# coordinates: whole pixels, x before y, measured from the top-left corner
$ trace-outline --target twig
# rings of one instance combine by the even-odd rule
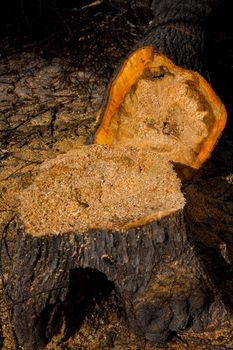
[[[32,164],[26,164],[18,168],[13,172],[9,174],[9,175],[4,178],[0,179],[0,181],[5,181],[12,177],[12,176],[16,174],[21,170],[31,165]]]
[[[81,7],[80,11],[81,10],[92,7],[100,5],[102,2],[103,4],[103,0],[97,0],[89,4],[82,7]]]

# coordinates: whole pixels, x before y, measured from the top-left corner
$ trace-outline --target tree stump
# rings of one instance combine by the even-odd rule
[[[180,189],[180,182],[167,159],[162,155],[156,155],[153,150],[140,149],[128,147],[114,147],[95,145],[82,147],[43,164],[38,175],[33,184],[21,193],[18,222],[17,252],[8,281],[8,293],[13,301],[12,318],[18,343],[26,349],[42,349],[52,336],[62,328],[69,332],[70,314],[67,309],[70,304],[71,284],[75,282],[76,296],[72,301],[77,311],[76,317],[79,321],[84,312],[82,301],[76,299],[86,297],[81,293],[86,276],[94,281],[91,285],[98,290],[103,285],[103,292],[114,287],[113,283],[123,302],[129,324],[136,332],[152,342],[160,342],[165,340],[173,333],[192,326],[193,330],[200,331],[215,326],[225,318],[226,311],[223,304],[216,293],[206,272],[187,237],[187,228],[184,219],[184,209],[185,201]],[[221,316],[216,319],[216,313]]]

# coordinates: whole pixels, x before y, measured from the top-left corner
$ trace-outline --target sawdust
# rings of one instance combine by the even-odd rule
[[[161,69],[152,76],[154,72],[149,72],[150,76],[144,76],[133,86],[131,90],[126,96],[120,108],[115,114],[112,119],[109,127],[113,133],[113,145],[137,145],[141,147],[151,147],[157,152],[167,154],[170,160],[179,163],[189,165],[193,163],[200,149],[201,144],[208,135],[208,121],[211,120],[209,106],[201,98],[199,94],[187,79],[180,74],[172,74]]]
[[[33,235],[57,234],[72,231],[84,231],[90,228],[109,228],[118,230],[137,220],[147,217],[157,219],[184,206],[184,198],[180,191],[180,183],[170,164],[160,155],[155,155],[153,151],[119,147],[115,148],[102,145],[93,145],[91,146],[84,146],[60,156],[52,160],[44,162],[37,177],[32,185],[23,191],[20,197],[21,201],[19,208],[20,217],[24,227],[24,231]]]

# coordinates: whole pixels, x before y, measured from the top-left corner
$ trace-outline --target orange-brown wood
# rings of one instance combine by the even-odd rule
[[[97,119],[101,118],[101,124],[95,133],[93,143],[100,144],[111,144],[111,131],[108,127],[112,116],[116,111],[119,107],[123,101],[126,94],[135,83],[138,80],[153,57],[153,47],[145,47],[135,51],[126,59],[123,64],[115,78],[114,78],[108,91],[108,100],[104,110],[98,112]]]
[[[203,139],[195,150],[195,156],[192,160],[180,163],[188,167],[182,169],[183,177],[188,179],[192,173],[192,169],[198,169],[210,155],[226,123],[226,111],[224,105],[204,78],[200,74],[177,66],[169,59],[165,56],[157,52],[151,47],[143,47],[133,52],[124,62],[119,71],[113,80],[108,90],[103,109],[98,113],[98,125],[93,138],[93,143],[100,144],[117,144],[114,139],[115,135],[111,125],[111,121],[115,113],[119,111],[128,93],[132,93],[139,80],[146,75],[148,71],[155,71],[162,68],[169,72],[170,75],[178,76],[187,81],[193,90],[195,95],[194,99],[200,99],[200,104],[208,106],[209,117],[208,126],[208,135],[203,135]],[[165,97],[169,102],[169,91]],[[189,123],[188,114],[185,123]]]

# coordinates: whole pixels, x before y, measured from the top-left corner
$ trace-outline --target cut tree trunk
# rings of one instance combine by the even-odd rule
[[[7,281],[7,290],[12,306],[12,320],[18,344],[29,350],[44,348],[54,335],[63,331],[65,337],[69,336],[69,327],[82,321],[88,304],[96,296],[116,289],[123,303],[128,322],[135,332],[153,343],[165,341],[174,333],[190,328],[194,331],[212,330],[223,324],[230,315],[213,283],[208,270],[199,257],[188,234],[189,228],[185,213],[185,200],[181,191],[181,183],[171,164],[175,164],[181,178],[186,180],[209,157],[225,124],[226,116],[224,107],[207,82],[198,74],[179,67],[158,51],[163,52],[182,67],[203,71],[203,38],[207,19],[212,12],[215,1],[197,1],[154,1],[153,5],[155,17],[141,45],[149,45],[133,52],[125,61],[113,79],[100,112],[97,127],[91,139],[96,145],[85,146],[43,164],[34,183],[21,194],[18,215],[17,251],[13,259],[13,265]],[[73,307],[76,318],[72,317],[70,311]],[[111,146],[101,146],[102,142]]]
[[[194,173],[209,157],[226,123],[226,111],[223,104],[203,76],[208,77],[206,69],[206,42],[209,36],[210,21],[213,19],[219,4],[218,0],[194,0],[181,1],[166,0],[162,1],[154,0],[152,4],[152,11],[154,16],[145,35],[136,47],[118,68],[106,92],[102,107],[98,114],[95,130],[86,143],[121,145],[137,145],[141,147],[153,147],[157,152],[170,153],[169,158],[175,165],[180,177],[184,180],[190,179]]]
[[[153,149],[156,153],[165,154],[169,160],[175,164],[180,176],[184,181],[191,178],[193,174],[209,157],[226,123],[226,112],[224,106],[205,79],[197,73],[178,67],[164,55],[157,52],[151,47],[144,47],[133,52],[125,61],[123,65],[114,78],[106,94],[103,106],[98,115],[96,129],[87,142],[98,144],[107,144],[115,146],[123,145]]]
[[[85,146],[46,162],[41,166],[40,173],[31,186],[22,192],[19,211],[17,252],[8,282],[8,292],[13,303],[12,316],[16,336],[20,345],[27,349],[42,349],[55,333],[65,328],[64,336],[68,335],[71,321],[68,304],[77,308],[76,321],[82,318],[84,311],[83,298],[88,297],[91,303],[92,295],[88,288],[102,291],[115,287],[124,305],[127,320],[136,333],[153,342],[165,341],[172,333],[191,327],[195,331],[213,329],[226,320],[227,312],[218,294],[187,237],[187,229],[184,219],[184,198],[180,190],[180,182],[167,159],[150,150],[93,145],[89,147]],[[93,282],[86,289],[83,287],[85,275]],[[70,300],[71,290],[75,282],[76,292],[75,298]],[[98,276],[97,271],[106,277]],[[76,276],[76,281],[71,280]]]

